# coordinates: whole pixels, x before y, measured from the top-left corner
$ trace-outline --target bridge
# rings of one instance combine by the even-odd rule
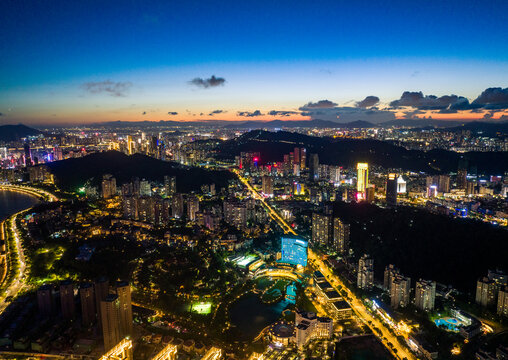
[[[265,269],[259,270],[254,274],[254,278],[266,277],[277,278],[282,278],[289,279],[295,281],[299,281],[300,279],[300,275],[299,275],[295,272],[291,270],[285,269],[271,268],[269,269]]]

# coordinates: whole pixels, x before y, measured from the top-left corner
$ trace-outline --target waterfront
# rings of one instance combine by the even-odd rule
[[[19,192],[11,191],[0,190],[0,221],[17,212],[32,207],[40,201],[36,197]]]

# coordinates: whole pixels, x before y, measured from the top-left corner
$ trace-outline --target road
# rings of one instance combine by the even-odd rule
[[[349,288],[336,276],[332,273],[330,269],[313,250],[309,248],[308,253],[308,257],[327,279],[337,292],[339,287],[346,292],[347,296],[345,299],[357,315],[374,333],[391,353],[395,358],[400,359],[417,360],[416,356],[409,350],[405,344],[400,342],[389,330],[389,327],[383,323],[371,313],[365,304],[351,292]],[[278,223],[285,233],[289,233],[293,235],[297,235],[296,231],[290,226],[286,222],[265,200],[240,173],[237,169],[232,170],[251,193],[254,198],[260,201],[272,219]],[[381,336],[375,332],[374,328],[381,330]],[[389,342],[394,346],[390,347]]]

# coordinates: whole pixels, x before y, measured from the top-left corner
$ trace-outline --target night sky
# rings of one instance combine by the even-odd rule
[[[508,117],[508,1],[185,1],[110,1],[2,0],[0,7],[0,123],[53,124],[129,120],[193,120],[206,119],[229,120],[322,119],[342,122],[365,120],[379,123],[397,118],[431,117],[437,119],[487,119],[501,121]]]

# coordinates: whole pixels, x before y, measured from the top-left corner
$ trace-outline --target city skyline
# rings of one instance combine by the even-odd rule
[[[3,57],[0,61],[0,124],[26,123],[34,125],[95,123],[107,121],[212,120],[330,120],[342,123],[361,120],[377,123],[403,118],[419,118],[504,121],[508,115],[508,52],[501,44],[506,43],[508,32],[505,26],[507,4],[501,1],[482,4],[471,2],[433,2],[420,5],[394,2],[388,7],[373,2],[347,3],[321,3],[320,8],[304,2],[285,4],[189,2],[174,4],[132,2],[126,5],[113,2],[107,4],[55,2],[44,4],[6,1],[0,5],[4,18],[1,25]]]

